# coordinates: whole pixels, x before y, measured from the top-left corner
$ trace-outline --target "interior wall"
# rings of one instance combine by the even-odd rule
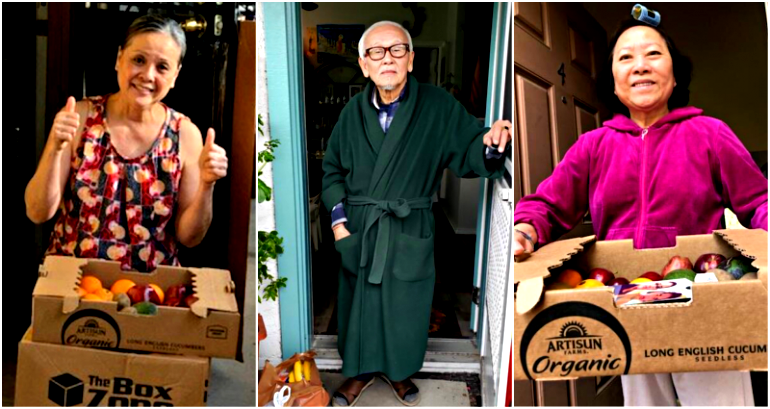
[[[767,162],[768,123],[767,119],[768,105],[768,70],[767,60],[768,38],[766,13],[763,3],[711,3],[700,5],[681,3],[655,3],[650,6],[661,13],[661,25],[672,38],[682,53],[691,58],[693,65],[693,79],[690,86],[690,104],[704,110],[704,115],[715,117],[727,123],[761,166]],[[619,21],[630,15],[634,2],[621,3],[583,3],[584,7],[606,29],[609,41],[615,31]]]
[[[312,11],[301,10],[302,26],[303,30],[307,27],[314,27],[320,24],[363,24],[367,27],[379,21],[386,20],[393,21],[403,25],[404,20],[413,25],[415,21],[415,17],[410,9],[400,5],[405,3],[378,3],[362,2],[340,3],[326,3],[318,2],[318,8]],[[425,8],[426,19],[419,35],[413,35],[412,42],[425,41],[446,41],[457,37],[457,27],[456,20],[448,21],[450,14],[456,14],[457,5],[450,3],[416,3],[417,7]],[[449,67],[456,65],[454,61],[456,53],[453,47],[448,47],[447,66],[447,71],[451,73]],[[414,57],[419,59],[419,54]]]

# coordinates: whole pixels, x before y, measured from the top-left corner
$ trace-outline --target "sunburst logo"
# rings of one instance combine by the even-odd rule
[[[560,331],[560,338],[568,338],[587,337],[588,334],[585,327],[581,324],[577,322],[573,321],[567,323],[563,325]]]

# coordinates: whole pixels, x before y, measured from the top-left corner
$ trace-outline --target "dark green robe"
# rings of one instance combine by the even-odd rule
[[[503,171],[502,160],[498,170],[489,173],[484,164],[482,138],[488,131],[451,95],[437,87],[419,83],[409,75],[406,95],[400,103],[387,134],[383,132],[371,100],[373,86],[371,82],[343,110],[330,138],[323,163],[322,198],[327,210],[345,199],[346,227],[352,235],[335,243],[342,265],[339,275],[338,310],[338,348],[343,361],[342,374],[348,377],[371,372],[383,372],[391,379],[399,381],[421,370],[427,345],[430,314],[435,280],[434,251],[434,220],[431,209],[433,193],[439,189],[444,168],[449,168],[458,176],[467,178],[478,177],[499,178]]]

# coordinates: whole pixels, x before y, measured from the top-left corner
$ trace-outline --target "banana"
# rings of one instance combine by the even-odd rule
[[[310,381],[311,379],[310,369],[310,365],[309,361],[304,361],[303,366],[303,373],[305,380]]]
[[[295,381],[294,372],[292,372],[294,371],[290,372],[289,377],[288,379],[289,383],[294,383]]]
[[[302,364],[300,361],[296,361],[294,365],[294,376],[296,381],[298,382],[302,380]]]

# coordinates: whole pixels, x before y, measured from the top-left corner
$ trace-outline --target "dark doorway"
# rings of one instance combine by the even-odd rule
[[[367,3],[367,9],[357,9],[354,4],[319,3],[316,10],[302,10],[302,27],[303,31],[307,162],[310,204],[312,268],[312,297],[315,335],[337,335],[336,304],[339,256],[335,248],[330,216],[320,201],[322,171],[321,166],[325,147],[340,114],[350,97],[364,88],[369,80],[363,76],[355,55],[321,55],[324,40],[331,25],[340,32],[358,33],[356,38],[343,43],[357,43],[365,28],[380,20],[391,20],[401,24],[410,31],[415,49],[415,69],[412,73],[419,81],[441,87],[454,96],[482,123],[486,113],[486,101],[491,33],[490,25],[477,22],[492,22],[493,7],[492,3]],[[430,338],[471,339],[470,321],[476,235],[453,227],[439,193],[433,206],[436,230],[435,249],[436,277],[430,331]]]

